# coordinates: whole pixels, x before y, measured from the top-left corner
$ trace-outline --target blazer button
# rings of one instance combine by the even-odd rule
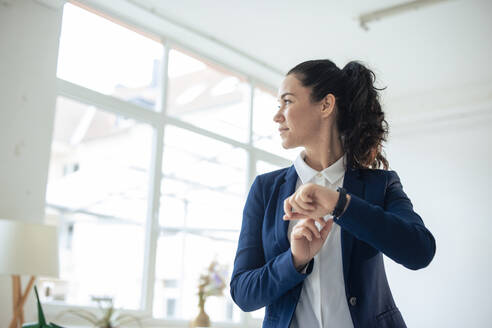
[[[355,306],[357,303],[357,298],[355,297],[350,297],[349,302],[352,306]]]

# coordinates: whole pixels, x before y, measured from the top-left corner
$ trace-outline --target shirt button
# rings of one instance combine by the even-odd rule
[[[319,173],[315,176],[320,177],[322,177],[322,175],[323,174]]]
[[[352,306],[355,306],[357,303],[357,298],[355,297],[350,297],[349,302]]]

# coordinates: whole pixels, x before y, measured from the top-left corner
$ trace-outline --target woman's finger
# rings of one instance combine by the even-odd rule
[[[301,230],[302,232],[302,233],[310,242],[313,241],[313,235],[311,231],[305,227]]]
[[[294,199],[295,199],[296,203],[299,204],[300,207],[306,211],[311,211],[315,209],[315,207],[306,200],[305,199],[302,194],[303,193],[300,193],[296,195]]]
[[[284,215],[283,220],[292,220],[305,219],[310,218],[310,216],[305,214],[292,212],[291,216]]]
[[[294,211],[291,215],[291,216],[284,215],[283,220],[291,220],[306,219],[311,217],[310,215],[306,214],[298,213],[294,213]]]
[[[328,219],[330,220],[327,220],[325,225],[323,227],[320,232],[321,236],[321,237],[324,241],[326,239],[328,235],[331,230],[332,226],[334,222],[334,220],[332,219]]]
[[[286,215],[286,216],[291,217],[292,215],[292,208],[290,204],[289,199],[291,197],[289,197],[284,200],[284,211]]]
[[[302,224],[308,228],[309,228],[312,233],[318,238],[322,237],[319,231],[312,218],[309,219],[306,219]]]
[[[316,218],[312,218],[322,226],[320,227],[324,227],[326,223],[322,217],[314,217]]]
[[[303,202],[308,203],[312,203],[312,199],[307,193],[301,192],[300,194],[300,198],[301,198]]]
[[[289,200],[290,205],[294,208],[297,212],[305,214],[308,214],[310,210],[304,207],[304,205],[300,206],[302,205],[298,202],[297,201],[296,197],[291,197]]]
[[[312,241],[313,237],[311,231],[307,228],[303,226],[297,226],[294,228],[293,235],[294,239],[298,239],[305,238],[310,241]]]

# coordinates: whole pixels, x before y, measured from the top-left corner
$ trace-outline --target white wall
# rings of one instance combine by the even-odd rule
[[[12,1],[0,0],[0,186],[0,218],[35,221],[41,221],[44,216],[44,205],[53,121],[54,117],[56,70],[58,43],[61,24],[61,8],[54,7],[31,0],[20,0]],[[11,319],[11,277],[0,276],[0,327],[6,327]],[[25,308],[25,318],[29,321],[35,319],[32,294]],[[23,287],[27,284],[27,276],[23,281]]]
[[[492,101],[483,106],[482,114],[476,117],[467,114],[467,107],[462,108],[464,115],[460,120],[439,121],[424,128],[420,123],[411,127],[405,126],[406,133],[397,135],[403,127],[395,127],[387,149],[391,168],[397,171],[401,179],[404,190],[436,239],[436,256],[428,267],[418,271],[409,270],[385,257],[388,279],[396,301],[409,327],[457,327],[490,327],[489,311],[492,305],[492,285],[490,281],[492,274],[492,241],[489,237],[492,227],[489,211],[492,176],[490,171],[492,158]]]

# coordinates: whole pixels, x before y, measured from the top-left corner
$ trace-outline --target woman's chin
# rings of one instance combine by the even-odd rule
[[[290,143],[289,142],[288,140],[284,139],[283,139],[281,144],[284,149],[290,149],[296,147]]]

